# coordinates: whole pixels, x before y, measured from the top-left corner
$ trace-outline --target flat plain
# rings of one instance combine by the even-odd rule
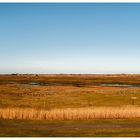
[[[30,75],[12,74],[10,75],[0,75],[0,136],[6,137],[7,136],[44,136],[59,137],[69,136],[80,137],[84,136],[95,137],[113,136],[118,137],[116,136],[126,137],[124,136],[136,137],[140,136],[140,122],[139,124],[140,116],[140,101],[139,103],[140,95],[140,75],[136,74],[111,74],[105,75],[91,74],[66,74],[68,75],[62,74],[54,75],[32,74]]]

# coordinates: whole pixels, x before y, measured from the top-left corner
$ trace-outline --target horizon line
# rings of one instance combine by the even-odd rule
[[[140,73],[0,73],[0,75],[140,75]]]

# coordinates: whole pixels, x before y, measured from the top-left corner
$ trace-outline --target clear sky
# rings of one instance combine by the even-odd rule
[[[76,4],[65,4],[61,3],[57,4],[48,4],[50,3],[42,4],[1,4],[0,5],[0,73],[140,73],[140,4],[108,4],[110,3],[102,4],[93,3],[91,4],[82,3]]]

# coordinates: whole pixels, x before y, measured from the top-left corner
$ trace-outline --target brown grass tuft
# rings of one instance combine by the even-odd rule
[[[96,107],[92,108],[75,108],[60,109],[44,110],[40,110],[28,108],[1,108],[0,111],[0,118],[3,119],[15,119],[34,120],[79,120],[98,119],[123,119],[136,118],[140,118],[140,107]]]

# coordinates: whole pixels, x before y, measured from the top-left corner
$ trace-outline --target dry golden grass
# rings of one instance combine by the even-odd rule
[[[61,109],[44,110],[40,110],[28,108],[1,108],[0,111],[0,118],[3,119],[16,119],[35,120],[79,120],[98,119],[123,119],[140,118],[140,107],[95,107],[93,108],[79,108],[71,109],[73,108]]]

